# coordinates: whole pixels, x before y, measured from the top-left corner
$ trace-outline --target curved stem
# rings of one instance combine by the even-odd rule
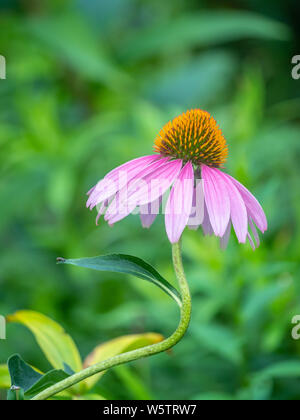
[[[173,334],[166,339],[158,343],[117,355],[99,363],[89,367],[46,389],[31,399],[34,400],[44,400],[78,383],[83,380],[100,372],[121,364],[130,362],[141,358],[150,356],[167,350],[179,342],[184,335],[188,327],[191,314],[191,299],[189,289],[184,272],[181,255],[181,244],[179,242],[172,245],[172,252],[174,269],[179,284],[182,300],[181,315],[179,325]]]

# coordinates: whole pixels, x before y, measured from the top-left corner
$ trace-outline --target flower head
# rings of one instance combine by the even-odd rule
[[[232,225],[239,242],[244,243],[248,239],[253,249],[260,244],[256,227],[263,233],[267,228],[267,221],[263,210],[257,200],[243,185],[220,169],[226,160],[228,151],[225,139],[214,118],[206,111],[195,109],[182,114],[164,126],[155,140],[155,154],[134,159],[112,170],[89,191],[87,205],[91,209],[99,205],[97,220],[105,213],[104,219],[111,225],[126,217],[137,207],[139,208],[142,225],[149,228],[153,223],[161,205],[163,195],[172,186],[165,208],[165,222],[167,234],[171,243],[177,242],[186,226],[195,229],[201,225],[204,234],[214,234],[221,238],[221,246],[226,248]]]
[[[154,149],[163,156],[168,156],[181,159],[184,161],[189,161],[196,165],[205,164],[212,167],[220,167],[225,162],[228,152],[226,141],[221,131],[213,117],[207,112],[199,109],[195,109],[182,114],[166,124],[162,129],[156,139]]]

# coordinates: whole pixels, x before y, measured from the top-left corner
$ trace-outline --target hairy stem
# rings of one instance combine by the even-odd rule
[[[118,365],[130,362],[142,358],[146,357],[168,350],[180,341],[187,330],[189,324],[191,313],[191,298],[182,263],[181,250],[181,244],[179,242],[172,245],[172,252],[174,269],[179,284],[182,301],[181,313],[179,325],[173,334],[166,339],[158,343],[117,355],[99,363],[89,367],[50,387],[33,397],[32,400],[44,400],[76,384],[85,379],[98,373]]]

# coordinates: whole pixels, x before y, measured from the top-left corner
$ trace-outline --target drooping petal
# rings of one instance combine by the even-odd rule
[[[189,217],[188,223],[187,225],[190,230],[197,230],[200,224],[195,222],[196,204],[196,188],[193,189],[193,193],[192,204],[191,213]]]
[[[204,202],[204,216],[203,220],[202,225],[203,234],[206,236],[207,235],[211,236],[214,233],[210,221],[206,205]]]
[[[110,198],[105,200],[101,205],[98,211],[98,213],[96,219],[96,225],[98,225],[99,218],[104,214],[107,209],[109,205],[109,200],[110,202],[111,196]]]
[[[230,203],[227,186],[224,181],[215,168],[211,168],[205,165],[201,165],[205,201],[211,225],[216,236],[222,237],[224,234],[229,221],[230,213]]]
[[[116,223],[131,213],[137,205],[147,204],[157,199],[164,194],[164,193],[171,185],[181,169],[182,164],[181,160],[175,160],[166,162],[158,167],[150,173],[146,173],[144,177],[140,178],[138,176],[132,179],[126,190],[124,189],[116,194],[116,198],[106,212],[105,219],[110,223]]]
[[[267,220],[264,212],[261,206],[256,198],[239,182],[228,174],[224,174],[232,181],[239,191],[243,199],[247,209],[248,215],[250,216],[262,233],[267,230]]]
[[[260,241],[258,233],[255,226],[254,226],[253,222],[250,217],[248,219],[249,225],[254,237],[256,243],[256,247],[258,247],[260,245]]]
[[[160,158],[156,155],[150,155],[132,160],[116,168],[111,171],[102,179],[88,192],[89,197],[87,201],[86,206],[92,208],[112,195],[125,186],[129,181],[148,167],[154,162]]]
[[[240,243],[245,243],[247,235],[248,229],[248,220],[246,207],[240,193],[231,180],[224,173],[217,169],[216,170],[223,179],[226,184],[230,201],[230,214],[233,226],[236,233],[237,238]]]
[[[188,228],[194,230],[198,229],[198,227],[202,224],[204,217],[204,198],[203,185],[202,181],[199,181],[193,191],[193,195],[192,208],[190,216],[188,222]]]
[[[193,165],[188,161],[182,169],[171,190],[166,206],[165,213],[165,222],[167,235],[171,243],[175,243],[178,242],[190,216],[193,198],[194,180]]]
[[[225,250],[228,244],[229,239],[231,230],[231,222],[229,222],[225,232],[223,236],[220,239],[220,245],[221,249]]]
[[[105,214],[104,219],[106,221],[110,224],[113,224],[121,220],[127,216],[135,209],[136,205],[136,203],[130,202],[125,200],[124,197],[124,193],[126,196],[127,192],[123,189],[122,190],[117,192],[114,199],[112,201]]]
[[[95,185],[85,194],[90,195],[96,187],[96,185]]]
[[[253,250],[254,251],[256,247],[255,246],[254,242],[250,234],[248,233],[247,232],[247,237],[251,246],[251,247]]]
[[[171,161],[157,169],[156,171],[147,175],[143,179],[143,186],[140,188],[135,190],[133,194],[130,195],[130,199],[135,200],[140,205],[146,204],[155,200],[163,195],[167,191],[174,181],[179,173],[182,167],[182,161],[179,159]]]
[[[153,223],[157,215],[158,215],[160,206],[162,201],[161,197],[159,197],[159,198],[150,203],[146,204],[140,206],[140,217],[142,225],[145,228],[149,228]]]

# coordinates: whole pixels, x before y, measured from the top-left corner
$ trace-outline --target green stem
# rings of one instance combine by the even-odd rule
[[[98,373],[118,365],[130,362],[141,358],[146,357],[168,350],[180,341],[187,330],[189,324],[191,313],[191,298],[182,263],[181,250],[181,244],[179,242],[172,245],[172,252],[174,269],[179,284],[182,300],[181,315],[179,325],[173,334],[166,339],[158,343],[117,355],[99,363],[89,367],[46,389],[31,399],[34,400],[44,400],[76,384],[85,379]]]

